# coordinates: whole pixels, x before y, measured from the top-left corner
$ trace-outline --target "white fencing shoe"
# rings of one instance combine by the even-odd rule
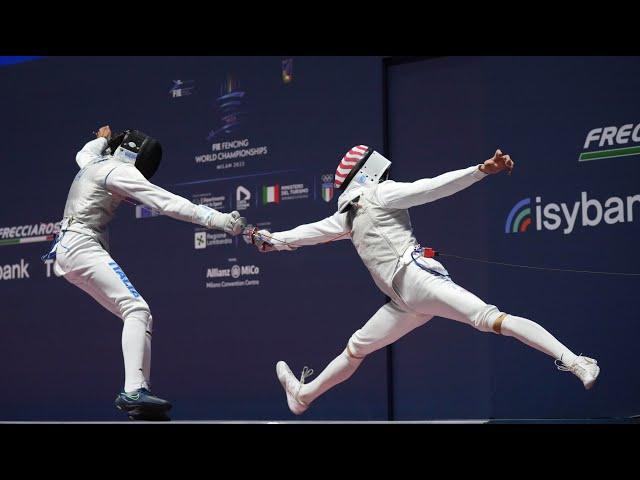
[[[285,391],[287,400],[288,406],[292,413],[299,415],[306,411],[308,409],[308,405],[298,399],[298,396],[300,389],[307,377],[313,374],[313,370],[304,367],[300,381],[297,380],[286,363],[283,360],[276,363],[276,370],[277,376],[281,384]]]
[[[555,361],[558,370],[565,371],[569,371],[574,374],[580,379],[587,390],[593,386],[599,374],[600,370],[595,359],[579,355],[571,365],[566,365],[562,362],[558,360]]]

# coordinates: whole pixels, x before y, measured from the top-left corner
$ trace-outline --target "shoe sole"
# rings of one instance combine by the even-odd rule
[[[170,417],[166,413],[166,411],[151,410],[145,409],[134,409],[127,412],[129,420],[136,421],[171,421]]]
[[[278,379],[284,388],[284,382],[286,378],[286,373],[293,375],[290,369],[287,364],[283,361],[279,361],[276,365],[276,373]],[[280,365],[282,365],[282,370],[284,370],[285,374],[281,379],[280,370]]]
[[[165,412],[171,410],[172,405],[161,406],[151,405],[127,405],[115,404],[116,408],[119,410],[127,413],[137,409],[141,411],[157,413]]]
[[[593,378],[593,379],[585,384],[584,385],[585,389],[587,390],[591,389],[594,385],[598,377],[600,372],[600,368],[598,366],[597,369]]]
[[[294,411],[289,404],[289,394],[286,387],[286,374],[289,374],[295,378],[292,372],[288,366],[284,361],[279,361],[276,365],[276,371],[277,377],[283,388],[287,402],[287,405],[290,411],[295,415],[300,415],[305,412],[308,408],[308,406],[304,407],[301,411]],[[279,368],[280,364],[282,364],[282,369],[285,373],[283,374],[281,379]]]

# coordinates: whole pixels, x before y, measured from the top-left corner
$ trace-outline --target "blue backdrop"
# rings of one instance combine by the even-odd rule
[[[400,180],[427,177],[483,161],[500,147],[517,161],[514,175],[491,177],[454,196],[411,211],[417,237],[425,244],[454,255],[543,267],[622,272],[640,272],[640,255],[637,250],[640,228],[640,131],[638,78],[640,67],[639,58],[548,57],[448,57],[389,67],[390,154],[394,162],[394,176]],[[640,380],[632,373],[639,365],[636,348],[640,333],[635,295],[640,285],[640,278],[530,270],[441,257],[456,282],[502,310],[532,319],[544,326],[575,352],[595,356],[603,369],[595,389],[586,393],[577,378],[556,371],[550,358],[511,339],[478,332],[456,323],[437,318],[418,332],[400,341],[393,349],[396,418],[405,419],[452,417],[579,418],[631,414],[640,408]],[[585,211],[583,195],[593,203]],[[574,219],[570,228],[564,212]],[[525,205],[513,210],[524,199]]]
[[[0,286],[2,335],[0,339],[0,419],[121,419],[111,403],[123,381],[119,320],[78,289],[53,275],[39,259],[62,214],[67,191],[77,170],[74,155],[100,125],[109,124],[113,130],[136,127],[162,140],[165,158],[153,182],[187,198],[224,211],[239,209],[252,223],[277,231],[333,214],[336,195],[329,186],[337,162],[351,145],[365,143],[383,149],[383,58],[372,57],[49,57],[0,68],[3,173],[0,177]],[[388,147],[395,179],[406,181],[481,162],[500,146],[518,162],[514,175],[490,178],[455,196],[411,211],[419,241],[451,254],[539,266],[632,272],[640,270],[636,251],[640,201],[637,123],[640,96],[633,84],[640,71],[638,58],[452,58],[433,59],[388,67]],[[111,229],[112,254],[150,305],[154,317],[153,390],[175,402],[175,419],[291,419],[274,372],[276,360],[286,359],[296,372],[307,364],[319,372],[384,300],[347,240],[288,253],[262,255],[238,240],[158,215],[141,206],[123,204]],[[499,308],[539,321],[575,351],[596,356],[604,371],[594,391],[584,392],[578,380],[556,372],[550,359],[509,339],[482,333],[438,318],[391,347],[391,379],[386,350],[372,355],[352,379],[318,400],[304,419],[401,419],[507,417],[580,417],[633,414],[640,399],[640,386],[634,374],[638,310],[632,302],[638,279],[518,269],[442,257],[456,281]]]

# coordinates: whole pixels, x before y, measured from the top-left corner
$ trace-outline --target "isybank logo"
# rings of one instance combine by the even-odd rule
[[[578,227],[597,227],[603,225],[608,225],[633,222],[635,218],[640,217],[640,194],[623,197],[614,196],[603,200],[589,197],[587,192],[581,192],[579,200],[571,203],[544,203],[541,196],[536,196],[533,204],[530,198],[525,198],[516,203],[507,216],[505,227],[505,233],[522,233],[533,229],[539,231],[546,230],[553,231],[561,229],[563,234],[571,234]]]

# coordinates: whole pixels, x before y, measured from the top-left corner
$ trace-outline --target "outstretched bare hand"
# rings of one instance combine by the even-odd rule
[[[103,137],[109,139],[111,138],[111,133],[110,126],[107,125],[100,128],[96,133],[96,137]]]
[[[514,167],[514,162],[509,155],[502,154],[502,150],[498,149],[493,157],[487,160],[479,167],[482,172],[488,174],[495,174],[500,172],[504,170],[508,170],[510,174]]]

